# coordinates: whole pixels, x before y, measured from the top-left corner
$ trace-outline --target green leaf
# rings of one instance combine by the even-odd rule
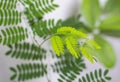
[[[8,9],[10,10],[6,9],[2,10],[4,9],[0,9],[0,26],[3,25],[3,26],[12,25],[16,25],[22,22],[22,13],[17,11],[13,9]]]
[[[17,79],[19,81],[26,81],[31,79],[38,78],[45,76],[47,73],[47,66],[42,63],[28,63],[26,64],[22,64],[15,66],[17,67],[12,67],[9,69],[14,73],[11,77],[11,80],[13,80]],[[13,69],[18,71],[14,72],[13,70]],[[12,68],[12,70],[11,69]]]
[[[101,49],[96,50],[98,54],[93,54],[104,66],[108,68],[112,68],[116,63],[116,56],[112,47],[110,44],[111,43],[109,43],[104,39],[100,36],[98,35],[97,34],[94,38],[94,39],[101,47]]]
[[[79,31],[76,29],[72,27],[62,27],[58,29],[57,32],[59,34],[66,35],[64,36],[69,35],[73,35],[75,38],[75,35],[78,39],[78,37],[81,38],[87,38],[87,35],[81,31]]]
[[[102,33],[108,35],[108,36],[117,37],[119,38],[120,36],[120,31],[119,30],[113,31],[115,30],[112,30],[108,31],[101,31]]]
[[[61,38],[58,36],[54,36],[51,38],[51,42],[53,49],[58,56],[60,56],[60,54],[64,54],[64,44],[63,46],[62,38]]]
[[[79,58],[80,57],[80,53],[79,50],[80,52],[78,43],[77,39],[72,36],[70,36],[65,39],[66,45],[66,46],[69,51],[74,57]]]
[[[20,0],[25,7],[25,14],[26,14],[29,21],[36,19],[38,19],[42,17],[44,17],[42,16],[48,13],[51,12],[57,8],[59,6],[53,2],[55,1],[53,0],[31,0],[33,1],[29,0],[23,0],[25,1]]]
[[[111,30],[120,30],[120,15],[114,15],[112,16],[111,16],[102,21],[99,27],[101,31],[102,30],[106,30],[104,31]]]
[[[111,36],[120,37],[120,15],[114,15],[112,16],[111,16],[102,21],[99,27],[102,33],[106,34]]]
[[[81,8],[83,10],[81,12],[83,17],[84,17],[89,27],[90,26],[91,28],[95,27],[96,22],[98,19],[100,15],[101,11],[100,4],[99,5],[99,0],[83,0]]]
[[[6,10],[11,9],[9,10],[14,9],[16,8],[16,4],[18,0],[10,0],[4,1],[6,0],[0,0],[0,8],[3,9],[8,9]]]
[[[94,63],[94,60],[92,56],[91,51],[89,48],[89,46],[85,45],[81,47],[80,48],[80,49],[82,53],[82,55],[86,57],[91,63]]]
[[[53,71],[58,73],[59,75],[58,82],[73,82],[77,79],[77,75],[78,77],[83,71],[86,67],[83,59],[81,55],[81,57],[77,59],[70,54],[68,50],[66,50],[65,53],[66,54],[58,57],[60,58],[57,57],[55,57],[55,59],[58,58],[57,59],[54,63],[53,65],[52,63],[52,67]]]
[[[120,0],[108,0],[105,6],[105,7],[104,11],[110,13],[120,13]]]
[[[80,79],[79,77],[79,82],[106,82],[111,80],[111,76],[110,78],[107,73],[105,77],[104,72],[105,74],[106,70],[104,71],[101,69],[97,69],[99,70],[94,70],[93,72],[87,73],[84,77],[83,75]]]
[[[20,43],[22,44],[17,44],[11,45],[11,46],[10,50],[6,52],[6,56],[11,56],[9,57],[23,60],[30,60],[28,61],[32,60],[34,61],[35,60],[42,60],[46,58],[46,50],[42,48],[35,45],[36,44],[24,43]]]
[[[31,25],[33,32],[37,34],[38,36],[43,37],[54,34],[61,25],[61,20],[55,21],[54,19],[50,19],[48,20],[41,20],[37,22],[36,22],[32,25]]]
[[[79,16],[74,16],[67,19],[63,21],[61,25],[64,26],[77,28],[75,29],[81,29],[83,27],[87,27],[80,21],[80,17],[82,16],[77,15]]]
[[[19,26],[17,27],[15,27],[3,29],[0,31],[0,39],[3,39],[1,40],[3,41],[0,40],[1,42],[0,43],[4,45],[10,45],[16,43],[17,43],[24,40],[28,38],[28,33],[27,29]]]

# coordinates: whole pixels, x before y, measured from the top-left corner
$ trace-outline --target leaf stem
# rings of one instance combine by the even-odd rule
[[[46,41],[50,39],[53,35],[51,35],[51,36],[47,38],[43,41],[41,43],[39,46],[42,46]]]

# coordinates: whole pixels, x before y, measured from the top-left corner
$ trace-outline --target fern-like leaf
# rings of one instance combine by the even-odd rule
[[[65,53],[65,55],[63,56],[59,56],[58,61],[53,64],[55,65],[51,65],[53,69],[54,72],[60,73],[66,71],[70,71],[71,70],[72,72],[72,69],[68,69],[70,68],[74,68],[72,67],[76,68],[78,64],[79,65],[82,65],[77,67],[83,68],[81,67],[86,68],[85,63],[84,63],[82,58],[76,59],[70,56],[69,54]],[[77,64],[76,66],[74,65]]]
[[[59,75],[58,82],[74,82],[75,79],[77,79],[77,77],[83,70],[84,69],[86,68],[85,63],[83,61],[82,57],[81,57],[78,59],[75,58],[71,55],[70,54],[67,50],[65,53],[66,54],[57,58],[58,60],[52,65],[53,71],[59,73]]]
[[[20,21],[22,20],[21,17],[21,13],[15,10],[4,10],[0,9],[0,25],[5,25],[3,26],[10,25],[15,25],[22,22]]]
[[[7,28],[3,30],[1,30],[0,35],[2,39],[1,43],[5,45],[8,45],[13,44],[26,39],[28,36],[27,29],[25,29],[22,27],[14,27],[12,28]]]
[[[35,0],[33,1],[29,0],[25,0],[22,2],[25,6],[26,4],[28,8],[26,8],[25,13],[26,13],[29,20],[32,20],[38,18],[36,19],[43,17],[43,15],[52,11],[56,9],[55,8],[59,7],[58,6],[57,4],[54,4],[54,0]]]
[[[17,0],[0,0],[0,8],[3,9],[15,9],[16,7]]]
[[[17,65],[14,69],[14,67],[9,68],[11,69],[11,72],[12,70],[14,74],[11,76],[11,80],[15,80],[15,79],[19,81],[24,81],[29,80],[34,78],[38,78],[44,76],[46,73],[47,75],[47,66],[43,64],[34,64],[28,63],[30,64],[25,64]]]
[[[81,38],[87,38],[87,35],[82,32],[75,29],[76,28],[68,27],[62,27],[58,29],[57,32],[57,33],[64,34],[71,34],[77,36]]]
[[[27,60],[42,60],[43,58],[47,58],[46,57],[45,53],[46,55],[46,51],[43,49],[33,44],[27,43],[22,43],[20,44],[16,44],[12,45],[10,49],[6,54],[7,56],[11,56],[13,58]]]
[[[55,23],[54,19],[48,19],[50,20],[41,21],[37,22],[32,25],[31,26],[34,32],[41,37],[46,37],[44,36],[50,35],[56,33],[56,30],[60,27],[61,23],[61,20],[59,20],[56,22]]]
[[[94,63],[94,59],[91,54],[90,52],[89,54],[88,50],[87,52],[88,48],[87,46],[83,46],[81,47],[80,48],[81,52],[83,56],[84,56],[92,63]]]
[[[79,53],[80,49],[79,51],[79,45],[77,39],[72,36],[70,36],[65,39],[66,45],[67,48],[72,55],[77,58],[80,56],[80,51]]]
[[[58,56],[60,56],[60,54],[64,54],[64,46],[62,40],[59,36],[53,36],[51,39],[51,41],[53,49]]]
[[[96,70],[93,72],[87,73],[86,76],[82,76],[79,80],[79,82],[106,82],[112,79],[110,78],[112,77],[107,76],[108,72],[108,70],[105,70],[103,73],[102,69],[98,69],[100,70]]]

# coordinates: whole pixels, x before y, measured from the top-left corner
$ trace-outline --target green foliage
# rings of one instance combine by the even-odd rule
[[[113,30],[115,31],[109,30],[105,30],[107,31],[102,31],[103,34],[110,36],[119,38],[120,36],[120,31],[118,30]]]
[[[26,39],[28,36],[27,29],[25,29],[22,27],[11,27],[13,28],[8,28],[1,30],[0,35],[2,39],[1,44],[8,45],[16,43]]]
[[[103,71],[102,69],[98,69],[100,70],[96,70],[93,72],[87,73],[86,75],[81,77],[79,80],[79,82],[106,82],[111,80],[111,77],[107,76],[108,72],[108,70]]]
[[[46,15],[45,14],[50,12],[54,10],[59,6],[53,2],[55,1],[53,0],[37,0],[33,1],[29,0],[24,0],[24,5],[28,5],[27,6],[25,10],[25,13],[27,16],[29,20],[30,21],[34,19],[38,19],[44,16],[42,15]]]
[[[83,26],[85,29],[86,26],[80,21],[80,17],[82,16],[77,15],[79,16],[74,16],[67,19],[63,21],[62,21],[61,25],[64,26],[69,27],[73,27],[77,29],[81,29]]]
[[[54,51],[58,56],[56,57],[57,59],[54,64],[51,65],[52,68],[54,72],[59,73],[59,75],[58,82],[74,82],[78,75],[80,75],[86,67],[81,56],[82,55],[86,57],[87,59],[93,63],[95,59],[100,61],[105,66],[109,68],[113,67],[115,65],[116,59],[114,52],[111,46],[107,41],[102,38],[98,36],[95,36],[94,40],[89,39],[87,35],[88,34],[83,33],[82,26],[84,30],[90,32],[94,31],[98,19],[99,19],[101,11],[100,5],[98,0],[83,0],[82,7],[82,15],[85,19],[87,23],[87,28],[84,24],[84,22],[80,21],[79,17],[68,18],[67,20],[63,21],[58,20],[56,23],[54,19],[44,20],[43,19],[45,14],[51,12],[56,9],[58,5],[54,3],[54,0],[9,0],[5,1],[4,0],[0,1],[0,26],[7,26],[7,25],[12,28],[7,28],[0,30],[0,43],[5,45],[9,45],[10,50],[7,51],[6,55],[16,59],[19,59],[31,61],[37,60],[43,63],[38,64],[38,63],[31,64],[33,63],[17,65],[16,67],[12,67],[10,68],[13,73],[14,73],[12,77],[11,75],[11,80],[22,81],[30,80],[31,79],[35,78],[42,77],[47,74],[47,67],[46,63],[44,66],[45,61],[43,61],[47,58],[46,55],[47,51],[40,47],[43,44],[39,45],[34,37],[36,35],[37,35],[45,41],[41,42],[44,43],[46,40],[51,39],[52,46]],[[94,80],[98,82],[106,82],[106,80],[111,80],[111,78],[107,76],[108,70],[104,71],[103,73],[101,69],[99,70],[95,70],[94,72],[90,72],[90,74],[86,74],[86,75],[79,79],[79,82],[94,82]],[[117,15],[104,20],[103,20],[98,28],[103,32],[104,30],[111,31],[111,30],[118,31],[119,29],[119,15]],[[28,34],[27,29],[26,29],[20,26],[16,27],[12,27],[13,26],[18,25],[22,21],[21,17],[23,16],[24,18],[24,14],[26,16],[33,33],[34,34],[32,38],[36,43],[37,45],[24,42],[23,43],[19,43],[27,38],[30,32]],[[16,8],[17,2],[18,2],[22,3],[25,8],[25,10],[20,12],[18,12]],[[80,40],[85,40],[85,42],[81,43]],[[107,28],[110,27],[111,25],[111,28]],[[60,54],[65,54],[63,55]]]
[[[70,36],[65,39],[66,45],[66,46],[69,51],[74,57],[79,58],[80,54],[79,47],[79,43],[78,45],[77,39],[71,36]]]
[[[91,56],[98,60],[99,62],[103,63],[104,66],[108,68],[112,68],[115,64],[116,60],[115,54],[112,48],[111,44],[110,44],[105,40],[101,37],[98,36],[98,37],[94,34],[94,30],[98,29],[100,32],[99,34],[103,33],[109,35],[115,36],[119,36],[120,34],[119,30],[120,28],[119,21],[120,21],[119,17],[120,18],[118,13],[117,14],[108,15],[108,14],[101,13],[101,7],[99,1],[100,0],[83,0],[82,4],[81,4],[82,9],[81,13],[82,15],[85,19],[87,23],[88,28],[87,26],[88,32],[89,32],[94,35],[92,36],[95,37],[95,41],[96,41],[95,43],[98,43],[101,47],[101,49],[99,49],[99,45],[97,50],[97,46],[96,44],[94,45],[94,42],[85,42],[90,46],[86,46],[89,48],[86,48],[83,55],[87,54],[86,56],[88,57],[91,62],[92,62],[92,60]],[[108,0],[108,2],[107,2],[105,7],[109,10],[110,9],[111,11],[115,9],[115,13],[116,11],[117,10],[117,12],[119,11],[119,7],[118,10],[116,9],[116,6],[118,7],[118,5],[117,4],[120,2],[116,0],[117,1],[112,0]],[[101,19],[100,16],[109,16],[105,19],[101,20],[101,21],[102,22],[96,21]],[[92,46],[96,47],[96,49],[92,47]],[[83,53],[82,50],[81,52]],[[97,37],[97,40],[96,39]],[[106,60],[107,59],[109,60]]]
[[[104,11],[108,13],[120,13],[120,4],[119,6],[120,0],[108,0],[105,6],[105,7]]]
[[[96,50],[97,52],[97,54],[93,54],[99,61],[100,62],[106,67],[111,68],[115,66],[116,62],[116,56],[114,51],[112,47],[109,42],[108,43],[105,39],[98,35],[96,35],[94,39],[101,47],[101,49],[100,50]],[[107,59],[107,60],[106,61],[106,59]]]
[[[62,27],[58,29],[57,32],[59,34],[67,36],[68,35],[73,35],[80,38],[87,38],[87,35],[84,33],[75,29],[76,28],[70,27]]]
[[[89,40],[89,39],[86,34],[82,32],[75,29],[76,28],[68,27],[62,27],[58,29],[56,34],[55,35],[55,36],[51,36],[53,37],[51,42],[52,44],[52,46],[54,50],[57,55],[60,55],[61,52],[64,53],[63,49],[64,50],[63,44],[64,46],[65,44],[65,46],[68,50],[74,57],[79,58],[80,56],[80,49],[79,49],[82,45],[78,42],[79,39],[83,39],[87,40],[83,43],[87,43],[92,44],[90,45],[96,48],[96,49],[100,49],[99,45],[94,41],[93,40]],[[82,54],[83,52],[85,56],[85,57],[91,60],[91,62],[93,62],[92,59],[93,60],[91,56],[90,58],[90,54],[88,58],[88,52],[86,55],[86,49],[85,51],[82,47],[81,50],[83,50]],[[57,41],[56,39],[56,35],[58,35],[57,38],[58,38],[58,37],[59,35],[59,40],[57,39]],[[63,40],[65,43],[64,45],[62,42]],[[60,38],[61,36],[61,40]],[[61,46],[62,44],[62,48]],[[58,45],[59,44],[61,45]]]
[[[102,63],[105,67],[110,68],[114,67],[114,66],[116,63],[116,57],[114,52],[110,44],[111,43],[108,43],[105,39],[98,35],[97,34],[94,38],[94,39],[101,47],[101,49],[97,49],[93,47],[89,44],[90,45],[86,45],[86,44],[82,46],[83,48],[83,50],[81,50],[82,54],[87,56],[88,58],[86,59],[89,59],[92,63],[93,61],[94,60],[90,58],[92,57],[96,59],[96,60]]]
[[[83,0],[81,8],[82,12],[81,13],[82,15],[85,19],[87,23],[87,24],[90,28],[94,28],[96,23],[99,18],[101,12],[100,3],[99,5],[99,0]]]
[[[51,39],[52,46],[54,51],[55,51],[58,56],[60,56],[60,54],[64,54],[64,46],[62,40],[59,36],[53,36]]]
[[[61,38],[57,36],[53,36],[51,41],[52,45],[53,48],[56,53],[56,54],[60,55],[61,52],[63,54],[64,53],[64,49],[63,45],[64,45],[62,41],[62,40],[65,41],[66,45],[67,48],[74,57],[78,58],[80,53],[79,50],[79,46],[76,38],[72,36],[74,35],[75,36],[76,35],[81,37],[85,37],[86,35],[83,33],[79,31],[78,31],[75,29],[71,27],[62,27],[58,29],[57,32],[58,35],[65,35],[62,37]]]
[[[4,0],[0,0],[0,9],[15,9],[16,7],[17,0],[6,0],[8,1]]]
[[[24,43],[20,44],[15,44],[11,46],[10,45],[10,49],[11,50],[7,51],[6,55],[9,56],[11,56],[13,58],[27,60],[41,60],[46,58],[46,51],[43,49],[33,44],[27,43]]]
[[[92,54],[97,54],[96,50],[101,50],[101,46],[97,44],[94,40],[87,40],[85,44],[82,44],[84,45],[80,47],[81,53],[92,63],[94,63],[94,55]]]
[[[117,30],[115,31],[120,30],[120,15],[112,15],[114,16],[110,16],[103,20],[100,25],[99,28],[102,30],[100,31],[105,31],[103,30],[107,31],[111,30],[112,31]]]
[[[37,22],[36,22],[32,25],[31,26],[33,30],[33,32],[40,36],[41,37],[43,37],[54,34],[61,25],[61,20],[58,20],[56,23],[54,19],[50,19],[48,20],[42,20],[41,22],[41,20]]]
[[[100,29],[102,33],[112,36],[115,36],[120,37],[120,15],[113,15],[111,16],[110,16],[103,20],[100,25],[99,28]]]
[[[22,81],[29,80],[34,78],[38,78],[44,76],[46,73],[47,75],[47,68],[46,70],[47,66],[43,64],[34,64],[36,63],[32,64],[30,63],[28,64],[24,64],[18,65],[14,68],[15,67],[11,67],[10,70],[14,73],[12,77],[11,75],[11,80],[13,80],[17,79],[18,81]]]
[[[19,23],[21,23],[21,13],[15,10],[8,9],[10,10],[6,9],[4,10],[0,9],[0,25],[5,25],[3,26],[10,25],[15,25]]]
[[[78,59],[77,59],[70,55],[71,54],[67,51],[65,51],[65,55],[60,56],[56,59],[59,59],[52,65],[53,71],[59,73],[59,75],[58,82],[73,82],[76,78],[77,80],[77,76],[80,75],[81,71],[82,73],[84,68],[85,70],[86,67],[84,62],[83,61],[82,57],[81,57]]]
[[[94,63],[94,60],[91,53],[89,52],[88,47],[90,46],[85,45],[80,48],[80,49],[83,55],[92,63]]]

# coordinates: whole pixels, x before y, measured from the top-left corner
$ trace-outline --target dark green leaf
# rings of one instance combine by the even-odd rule
[[[2,38],[2,40],[1,44],[8,45],[10,45],[21,41],[26,39],[27,37],[28,39],[27,29],[26,29],[22,27],[13,27],[11,28],[7,28],[3,30],[1,30],[0,35],[1,36],[0,39]]]
[[[43,20],[45,21],[41,20],[37,22],[32,25],[31,26],[34,32],[41,37],[43,37],[56,33],[57,29],[61,26],[61,20],[58,20],[56,23],[54,19],[50,19],[48,20]]]
[[[39,47],[34,44],[26,43],[22,43],[20,44],[16,44],[12,45],[12,48],[8,51],[7,51],[6,55],[9,56],[11,56],[13,58],[25,60],[41,60],[45,58],[46,58],[46,53],[45,49]]]
[[[120,30],[118,30],[114,31],[114,30],[109,31],[105,30],[107,31],[101,31],[103,34],[114,37],[119,38],[120,36]]]
[[[0,8],[3,9],[11,9],[9,10],[14,9],[16,8],[16,6],[17,0],[10,0],[4,1],[6,0],[1,0],[0,3]]]
[[[88,73],[84,76],[83,75],[80,79],[79,77],[79,82],[104,82],[112,80],[110,79],[112,78],[107,76],[103,76],[101,77],[100,75],[105,75],[103,74],[107,71],[102,72],[102,69],[98,69],[100,70],[96,70],[92,72]],[[101,70],[101,74],[100,73],[99,71]],[[107,75],[108,75],[108,74],[107,73]]]
[[[111,80],[113,78],[109,77],[104,77],[108,80]]]
[[[43,63],[39,64],[34,64],[28,63],[30,64],[25,64],[17,65],[16,67],[17,71],[16,73],[15,71],[13,76],[11,76],[11,80],[17,79],[19,81],[25,81],[30,79],[37,78],[44,76],[46,73],[47,69],[46,65],[42,64]],[[14,69],[16,68],[11,68]]]
[[[81,27],[84,28],[82,27],[86,27],[80,20],[80,16],[73,16],[75,17],[71,17],[62,22],[61,26],[63,26],[72,27],[77,29],[81,29]]]
[[[109,70],[105,70],[104,75],[105,76],[108,74]]]
[[[21,13],[15,10],[9,9],[11,10],[6,9],[4,10],[0,9],[0,25],[6,26],[9,25],[14,25],[15,24],[16,25],[20,23],[21,23],[22,19]]]

